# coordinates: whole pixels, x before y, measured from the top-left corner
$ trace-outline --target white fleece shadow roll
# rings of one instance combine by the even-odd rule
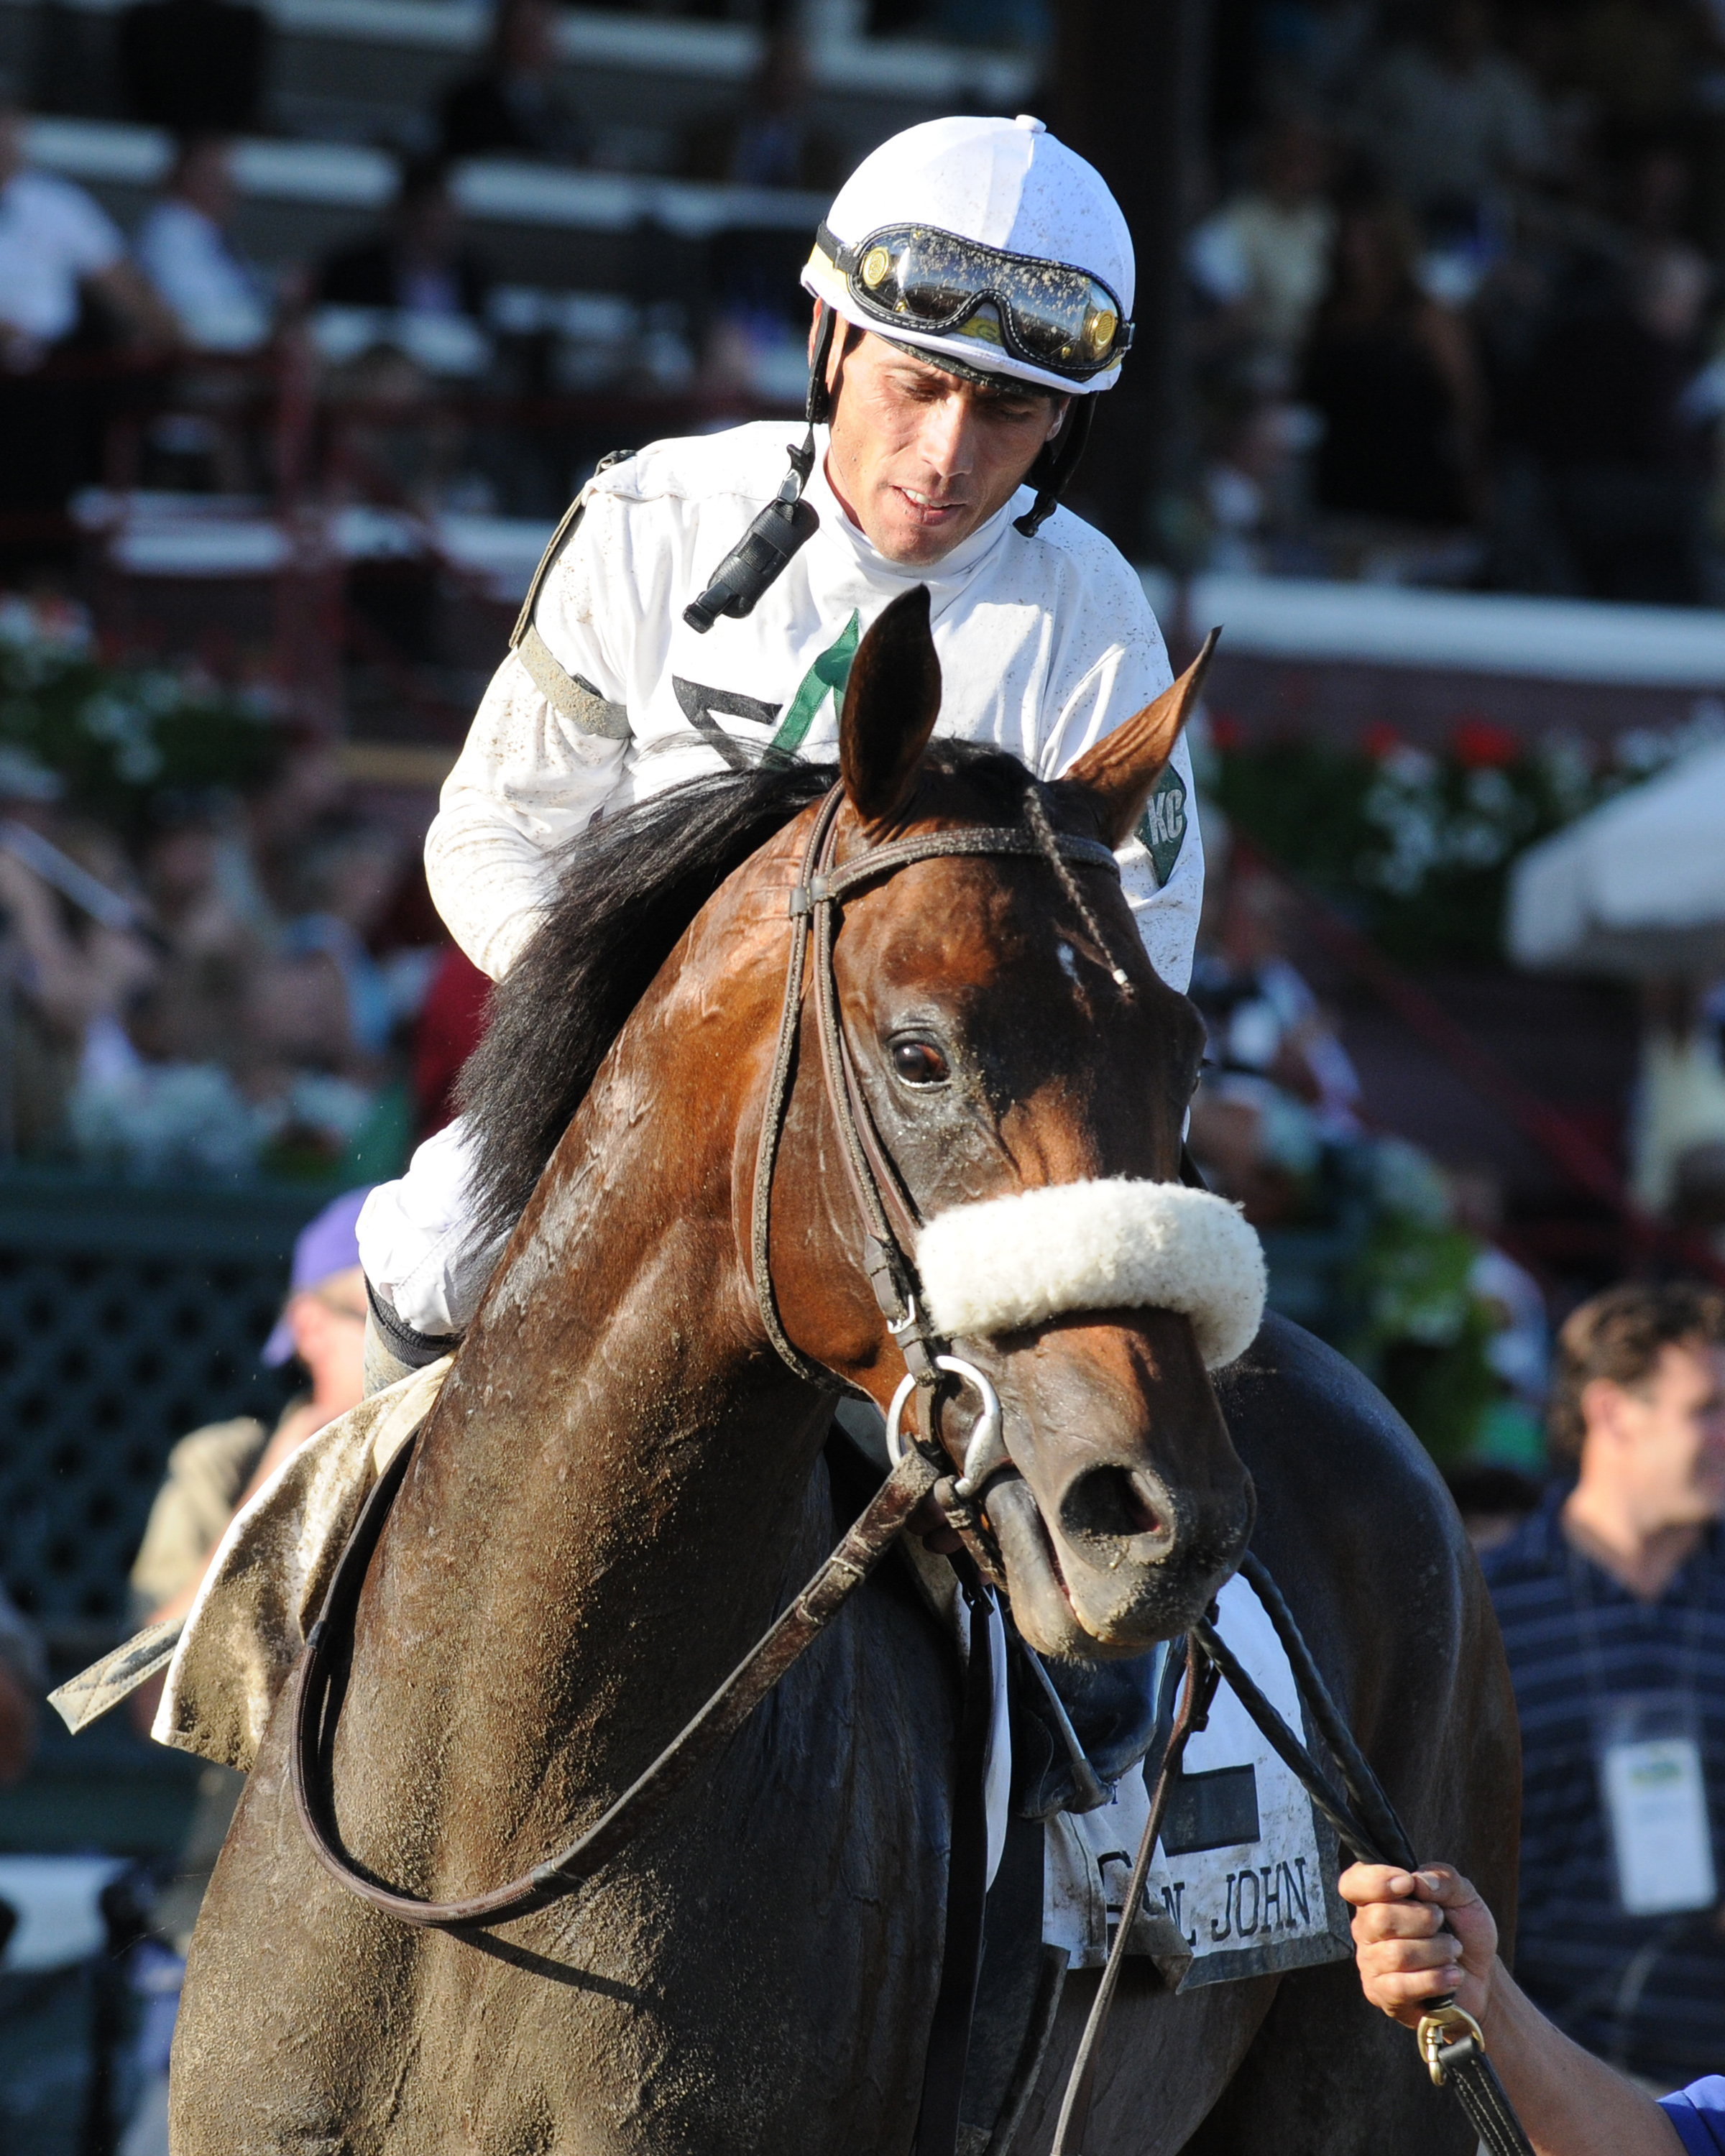
[[[919,1240],[916,1256],[929,1315],[947,1337],[989,1336],[1030,1326],[1061,1313],[1145,1306],[1171,1310],[1190,1318],[1205,1366],[1214,1369],[1238,1359],[1255,1337],[1263,1316],[1268,1279],[1260,1238],[1235,1205],[1209,1192],[1178,1184],[1121,1178],[1053,1185],[957,1208],[931,1220]]]

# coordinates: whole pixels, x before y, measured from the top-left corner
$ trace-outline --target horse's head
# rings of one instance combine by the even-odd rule
[[[1137,823],[1196,692],[1197,670],[1041,789],[1006,757],[929,747],[941,692],[924,590],[890,607],[859,649],[843,709],[838,866],[894,840],[979,824],[1041,828],[1040,852],[922,859],[847,896],[834,959],[842,1026],[867,1112],[923,1224],[932,1316],[999,1391],[1011,1466],[988,1481],[983,1502],[1020,1630],[1034,1647],[1060,1654],[1135,1654],[1192,1623],[1233,1568],[1250,1530],[1253,1491],[1219,1414],[1205,1363],[1241,1349],[1261,1301],[1261,1262],[1248,1229],[1215,1200],[1178,1188],[1183,1117],[1196,1079],[1204,1030],[1192,1004],[1161,982],[1147,960],[1117,878],[1103,865],[1056,861],[1055,834],[1121,844]],[[859,1266],[864,1232],[818,1089],[819,1049],[806,1029],[791,1129],[774,1211],[771,1260],[779,1309],[792,1340],[886,1403],[904,1368]],[[961,1393],[943,1410],[942,1434],[960,1455],[977,1403]]]

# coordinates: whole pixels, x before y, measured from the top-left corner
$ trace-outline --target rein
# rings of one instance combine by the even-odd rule
[[[809,1583],[670,1743],[582,1835],[557,1854],[504,1885],[460,1900],[437,1901],[398,1891],[358,1866],[341,1849],[332,1805],[331,1758],[341,1698],[336,1652],[348,1640],[370,1561],[418,1442],[405,1443],[374,1486],[341,1557],[294,1675],[290,1772],[295,1810],[314,1856],[343,1887],[371,1907],[413,1927],[447,1928],[493,1924],[523,1915],[569,1894],[620,1851],[717,1753],[825,1627],[890,1548],[921,1501],[954,1482],[935,1445],[932,1413],[927,1438],[906,1444],[885,1484]],[[839,1381],[789,1343],[778,1316],[768,1265],[771,1183],[793,1079],[812,918],[816,921],[814,988],[826,1097],[841,1136],[848,1173],[865,1220],[864,1265],[916,1389],[927,1404],[942,1378],[936,1340],[922,1316],[910,1245],[918,1224],[914,1207],[873,1127],[839,1022],[834,960],[837,906],[845,895],[914,862],[964,855],[1045,854],[1045,844],[1027,830],[974,825],[877,847],[834,872],[830,865],[843,791],[836,786],[821,804],[789,902],[792,943],[776,1058],[768,1086],[756,1167],[752,1237],[753,1284],[769,1340],[795,1374],[830,1393]],[[1060,857],[1119,873],[1112,853],[1099,841],[1055,834]],[[973,1617],[986,1618],[988,1589],[981,1587]]]

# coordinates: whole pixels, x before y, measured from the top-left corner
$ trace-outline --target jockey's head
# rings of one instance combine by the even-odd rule
[[[1126,221],[1100,174],[1027,115],[1016,119],[947,118],[911,127],[874,151],[841,188],[818,234],[801,280],[817,301],[811,336],[812,412],[831,420],[827,475],[846,510],[886,557],[911,565],[936,563],[1002,508],[1021,483],[1036,488],[1036,505],[1019,523],[1029,536],[1053,511],[1081,452],[1095,394],[1114,385],[1131,338],[1135,260]]]

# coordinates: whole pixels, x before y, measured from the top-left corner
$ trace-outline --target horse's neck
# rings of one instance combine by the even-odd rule
[[[468,1699],[460,1669],[483,1670],[485,1690],[500,1706],[485,1746],[458,1761],[429,1724],[403,1738],[416,1769],[495,1781],[506,1813],[542,1789],[562,1819],[632,1778],[738,1660],[830,1536],[809,1491],[826,1404],[762,1351],[736,1229],[735,1156],[753,1083],[749,1047],[762,1016],[725,1005],[699,966],[685,965],[688,978],[655,989],[626,1031],[554,1159],[457,1365],[398,1510],[367,1639],[382,1643],[385,1664],[408,1642],[432,1640],[454,1698]],[[742,1043],[734,1057],[699,1032],[709,1022]],[[366,1719],[357,1668],[354,1707]]]

